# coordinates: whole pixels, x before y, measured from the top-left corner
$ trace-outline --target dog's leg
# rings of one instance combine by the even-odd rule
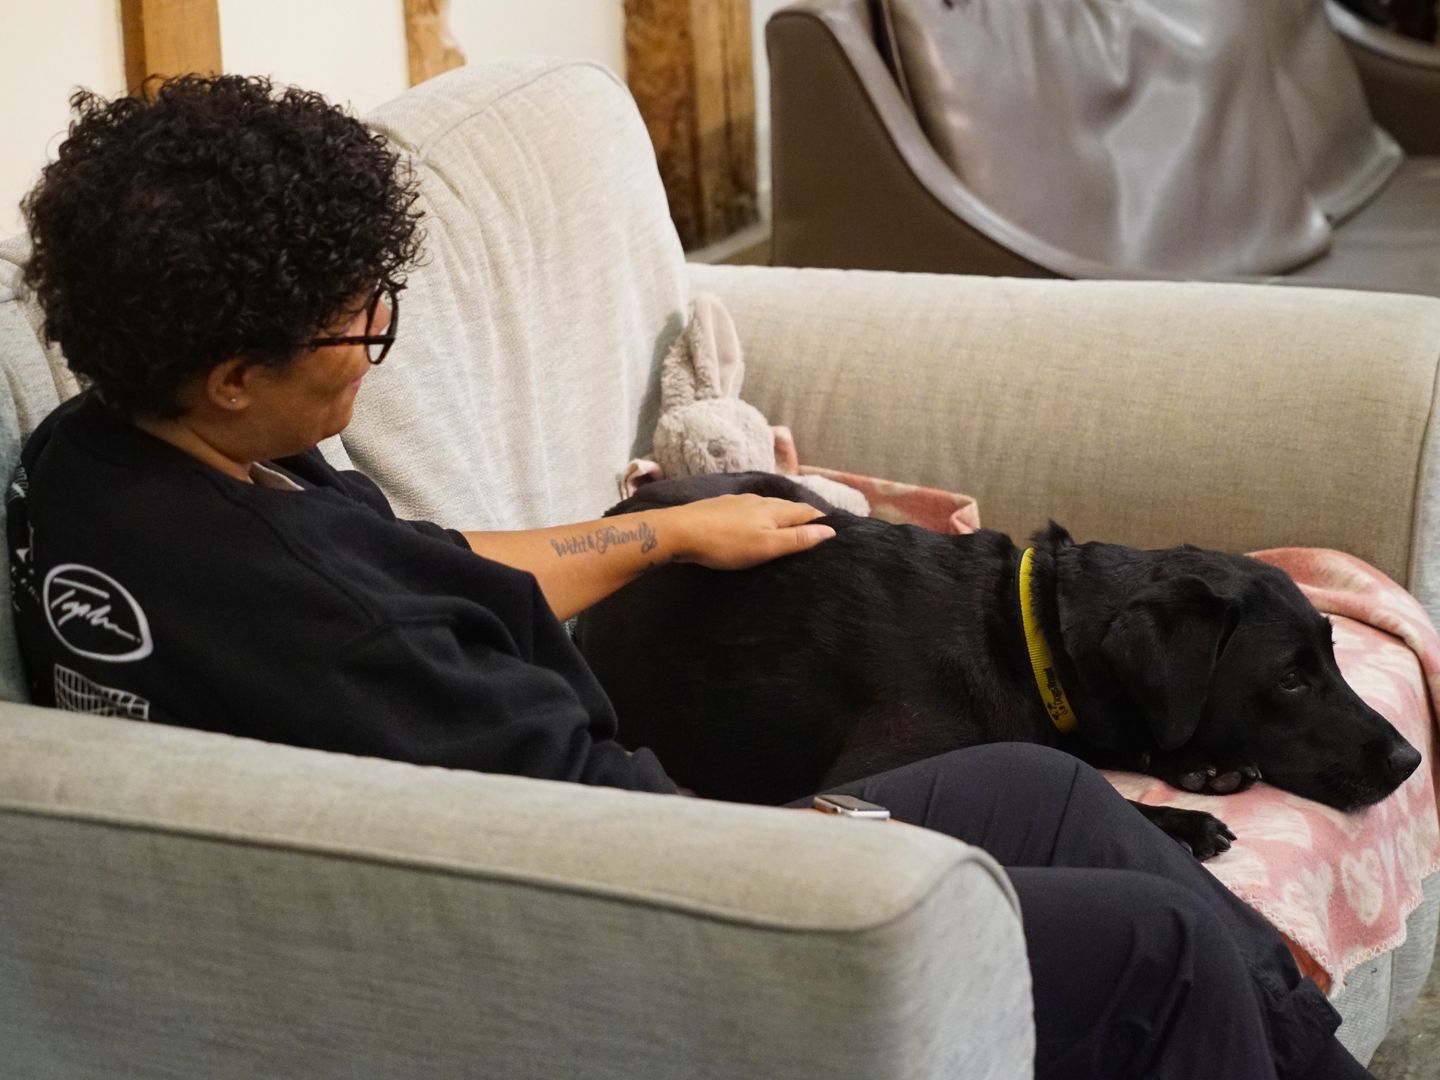
[[[1226,754],[1214,754],[1183,748],[1169,753],[1153,754],[1140,770],[1163,780],[1175,787],[1194,793],[1210,795],[1227,795],[1248,789],[1261,779],[1260,769],[1254,764]]]
[[[1131,805],[1202,861],[1228,850],[1236,838],[1229,828],[1217,818],[1206,812],[1173,807],[1153,806],[1132,801]]]

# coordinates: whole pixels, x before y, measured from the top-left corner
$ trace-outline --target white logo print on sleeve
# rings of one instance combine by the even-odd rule
[[[95,569],[78,564],[62,564],[51,569],[44,579],[42,603],[51,630],[59,641],[76,654],[93,659],[114,662],[138,661],[152,654],[153,644],[147,618],[132,595],[114,579]]]

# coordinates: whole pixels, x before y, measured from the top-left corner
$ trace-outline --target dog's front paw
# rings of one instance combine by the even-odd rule
[[[1228,795],[1248,789],[1262,778],[1257,765],[1219,755],[1202,755],[1182,752],[1178,754],[1152,758],[1146,771],[1185,791],[1209,795]]]
[[[1168,835],[1190,851],[1197,859],[1203,861],[1230,849],[1236,838],[1235,834],[1218,818],[1206,812],[1174,807],[1154,806],[1137,803],[1131,803]]]

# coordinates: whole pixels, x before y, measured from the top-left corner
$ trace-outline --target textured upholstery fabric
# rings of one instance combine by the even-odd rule
[[[425,768],[272,746],[191,731],[12,707],[0,716],[0,907],[0,1074],[19,1078],[189,1078],[447,1076],[633,1078],[1028,1077],[1032,1042],[1020,929],[1009,884],[987,856],[931,833],[814,815]]]
[[[1440,354],[1440,304],[1430,298],[1225,285],[1097,282],[1071,283],[877,273],[695,267],[692,285],[721,295],[739,327],[748,366],[746,396],[773,420],[790,425],[803,463],[870,472],[976,495],[984,524],[1023,537],[1053,518],[1083,538],[1150,546],[1187,542],[1237,551],[1293,545],[1335,547],[1370,561],[1402,584],[1416,584],[1436,617],[1435,559],[1411,562],[1416,515],[1431,496],[1416,485],[1432,468],[1433,391]]]
[[[8,486],[24,438],[59,401],[73,391],[74,382],[57,351],[44,348],[40,331],[41,316],[37,305],[23,295],[20,285],[20,269],[30,249],[24,238],[19,237],[0,242],[0,367],[6,390],[0,398],[0,481]],[[25,701],[27,695],[7,600],[0,614],[0,701]],[[9,546],[0,549],[0,581],[9,583]],[[4,521],[4,509],[0,505],[0,526]]]
[[[658,365],[683,318],[686,302],[682,256],[644,126],[624,86],[602,68],[586,64],[544,65],[522,61],[465,68],[424,84],[376,111],[370,120],[410,154],[422,184],[429,257],[401,298],[402,332],[390,358],[368,378],[343,441],[356,465],[382,485],[401,512],[465,528],[515,528],[592,518],[616,500],[616,475],[654,430]]]

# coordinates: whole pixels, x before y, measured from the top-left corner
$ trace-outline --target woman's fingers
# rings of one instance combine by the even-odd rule
[[[802,524],[777,530],[776,535],[782,538],[782,549],[778,554],[796,553],[807,550],[836,535],[834,528],[823,524]]]

